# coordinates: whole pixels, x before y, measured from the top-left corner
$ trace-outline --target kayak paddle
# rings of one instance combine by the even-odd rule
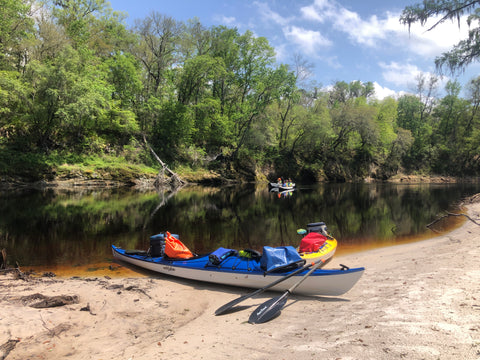
[[[289,295],[310,275],[323,263],[319,261],[315,263],[315,265],[296,283],[282,295],[280,297],[276,297],[269,300],[260,305],[250,316],[248,322],[253,324],[262,323],[266,322],[275,317],[279,313],[286,303]]]
[[[326,260],[320,259],[312,263],[306,265],[296,270],[291,273],[280,278],[262,288],[258,289],[250,294],[247,294],[233,300],[217,309],[215,312],[215,315],[220,315],[226,312],[232,308],[236,305],[245,300],[261,293],[272,287],[305,270],[313,266],[316,266],[322,264],[322,267],[325,263]]]

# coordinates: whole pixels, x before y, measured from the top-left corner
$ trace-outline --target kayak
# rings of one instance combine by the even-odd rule
[[[286,190],[291,190],[295,188],[295,183],[270,183],[270,185],[273,189]]]
[[[223,259],[220,264],[212,265],[208,254],[203,256],[197,256],[190,259],[173,259],[166,257],[152,257],[145,251],[126,250],[112,245],[112,249],[114,258],[154,272],[192,280],[239,287],[259,289],[292,272],[296,269],[279,272],[266,273],[260,266],[260,259],[242,256],[241,253],[235,253]],[[347,292],[356,284],[366,270],[362,267],[356,268],[349,268],[342,265],[342,269],[317,269],[309,276],[295,289],[295,293],[306,295],[339,296]],[[270,288],[275,291],[285,291],[298,282],[309,271],[307,269]]]
[[[330,261],[334,254],[337,248],[337,241],[334,237],[326,240],[324,244],[317,251],[311,252],[301,252],[299,253],[302,259],[306,260],[308,262],[314,262],[320,259],[326,260],[324,262]]]

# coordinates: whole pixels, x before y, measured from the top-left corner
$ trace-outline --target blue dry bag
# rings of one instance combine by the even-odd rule
[[[293,267],[297,267],[302,263],[304,263],[304,261],[300,256],[294,247],[290,246],[277,247],[275,248],[267,246],[263,246],[263,253],[260,262],[261,268],[267,272],[283,269],[287,270],[287,268]]]
[[[222,247],[220,247],[209,255],[209,261],[207,265],[219,265],[222,261],[228,257],[236,254],[237,252],[236,250],[228,249],[226,249]]]

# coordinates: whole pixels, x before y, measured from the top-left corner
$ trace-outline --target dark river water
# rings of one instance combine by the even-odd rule
[[[379,184],[323,184],[299,187],[289,194],[271,193],[266,185],[252,185],[213,188],[199,187],[186,187],[175,193],[126,189],[93,190],[37,190],[0,192],[0,248],[6,249],[9,266],[17,263],[24,269],[32,268],[41,271],[66,271],[70,273],[92,271],[112,262],[111,244],[131,249],[148,249],[150,235],[167,230],[180,235],[181,240],[193,251],[200,254],[212,251],[220,246],[237,249],[250,248],[261,251],[264,245],[274,246],[289,245],[298,246],[301,237],[295,231],[311,222],[324,221],[339,242],[337,254],[417,240],[436,235],[425,226],[449,211],[462,212],[458,204],[466,197],[480,192],[480,184],[423,184],[419,185]],[[436,223],[434,230],[441,231],[454,227],[462,217],[449,217],[447,221]]]

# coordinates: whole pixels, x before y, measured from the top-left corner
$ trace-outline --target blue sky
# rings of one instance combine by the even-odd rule
[[[375,83],[377,98],[414,91],[417,76],[421,73],[428,75],[435,72],[434,58],[447,50],[467,35],[468,27],[463,18],[460,28],[456,22],[448,22],[428,32],[428,26],[413,25],[409,34],[407,27],[399,23],[399,17],[404,7],[422,1],[392,0],[259,0],[255,1],[239,0],[109,0],[113,10],[127,12],[127,24],[133,24],[135,19],[143,19],[154,10],[182,22],[197,17],[205,27],[222,25],[238,28],[241,34],[250,29],[256,36],[264,36],[275,49],[278,63],[294,64],[294,55],[299,55],[313,66],[310,80],[325,88],[337,81],[370,81]],[[480,64],[471,64],[458,80],[463,86],[471,79],[480,75]],[[440,95],[449,77],[444,76],[440,83]]]

